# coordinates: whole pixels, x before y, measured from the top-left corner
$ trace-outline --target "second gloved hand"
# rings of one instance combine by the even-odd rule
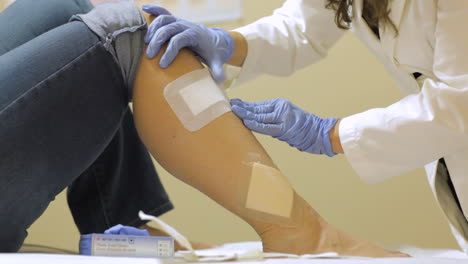
[[[246,126],[250,129],[255,132],[272,136],[286,142],[290,145],[299,149],[299,150],[315,154],[325,154],[331,157],[337,154],[333,152],[329,136],[329,132],[339,119],[335,118],[321,118],[315,115],[308,113],[287,100],[279,98],[277,99],[258,102],[245,102],[239,99],[235,99],[231,100],[232,110],[237,116],[241,118]]]
[[[147,57],[151,59],[155,57],[159,52],[163,44],[169,41],[168,46],[160,61],[160,67],[165,68],[171,64],[182,48],[190,48],[211,70],[214,79],[218,82],[224,81],[225,77],[223,66],[232,56],[234,49],[234,41],[227,31],[219,28],[209,28],[200,24],[196,24],[174,16],[164,8],[157,6],[145,5],[142,10],[158,17],[150,24],[145,40],[149,45],[147,49]]]
[[[146,229],[139,229],[134,227],[128,226],[124,226],[120,224],[119,224],[107,229],[104,233],[104,234],[115,235],[124,235],[143,236],[147,236],[151,235],[149,233]]]

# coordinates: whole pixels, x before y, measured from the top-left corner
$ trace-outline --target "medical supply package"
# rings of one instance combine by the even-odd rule
[[[106,256],[138,257],[159,258],[172,258],[174,255],[174,240],[172,237],[154,236],[143,236],[121,235],[93,234],[89,234],[85,235],[82,235],[80,241],[79,250],[81,255]]]

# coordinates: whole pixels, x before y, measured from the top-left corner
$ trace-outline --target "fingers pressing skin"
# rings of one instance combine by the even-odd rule
[[[168,10],[164,8],[159,6],[149,5],[143,5],[142,10],[150,14],[155,16],[166,15],[172,15]]]
[[[263,101],[255,102],[246,102],[239,99],[232,99],[231,102],[232,105],[236,105],[256,114],[264,114],[273,112],[275,109],[275,103],[277,99]]]
[[[145,42],[149,44],[146,53],[147,58],[152,59],[160,52],[162,46],[168,42],[168,48],[159,61],[160,68],[166,68],[172,63],[179,53],[181,49],[188,48],[205,64],[210,68],[212,76],[216,82],[222,82],[225,80],[224,65],[234,52],[235,44],[233,39],[227,31],[219,28],[209,28],[201,24],[194,23],[174,16],[167,10],[159,6],[145,5],[142,9],[147,13],[158,17],[148,26],[148,31],[145,37]]]
[[[162,45],[168,40],[163,40],[159,38],[153,38],[156,33],[158,32],[161,27],[168,25],[177,21],[177,18],[173,16],[169,11],[164,8],[159,6],[149,5],[143,5],[142,10],[149,14],[158,17],[149,25],[148,32],[145,38],[145,43],[149,44],[148,48],[146,53],[149,58],[154,58],[159,52]]]
[[[166,68],[173,62],[175,58],[179,53],[182,48],[188,47],[192,47],[192,42],[190,37],[191,33],[189,28],[183,32],[179,34],[179,33],[172,35],[170,40],[166,51],[163,56],[162,56],[160,61],[160,65],[162,68]]]
[[[155,34],[157,29],[158,29],[166,25],[176,22],[177,20],[178,19],[173,16],[169,15],[160,15],[152,22],[148,28],[148,33],[145,37],[145,43],[149,43]]]
[[[283,125],[277,114],[274,110],[275,106],[272,104],[272,100],[265,101],[253,103],[244,102],[239,99],[234,99],[230,101],[232,105],[232,110],[236,115],[242,119],[246,127],[255,132],[264,134],[268,134],[274,137],[281,135]]]
[[[157,29],[153,32],[153,36],[150,41],[147,51],[148,58],[154,58],[159,52],[163,44],[170,40],[172,42],[174,37],[178,37],[180,33],[181,33],[188,29],[180,23],[174,22],[163,26]],[[147,35],[152,34],[149,29]],[[171,21],[168,18],[167,21]],[[154,21],[153,23],[150,25],[154,25]]]
[[[253,111],[248,110],[250,109],[244,108],[236,105],[232,105],[232,110],[236,115],[245,120],[254,120],[261,123],[270,124],[277,124],[279,120],[278,121],[278,116],[275,112],[263,113],[256,113]]]
[[[272,100],[263,101],[257,102],[245,102],[239,99],[231,99],[231,104],[232,106],[237,108],[241,108],[247,111],[251,112],[255,114],[266,114],[274,112],[275,108],[275,104],[272,104]]]
[[[281,135],[282,128],[282,124],[266,124],[258,122],[254,120],[244,120],[244,124],[251,130],[258,133],[270,135],[274,137]]]
[[[218,61],[214,61],[210,66],[211,72],[213,76],[217,82],[221,82],[225,80],[226,78],[223,67],[224,63],[220,60],[216,60]]]

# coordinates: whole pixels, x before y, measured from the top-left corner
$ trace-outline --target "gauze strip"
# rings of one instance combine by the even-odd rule
[[[187,261],[196,261],[197,257],[193,248],[189,240],[175,229],[161,220],[156,217],[149,215],[148,215],[141,211],[139,211],[139,216],[141,220],[151,221],[155,226],[155,228],[167,233],[169,235],[175,239],[181,246],[186,248],[189,252],[190,253],[185,255]]]
[[[294,197],[294,192],[287,178],[277,169],[276,169],[257,162],[253,164],[251,178],[246,201],[246,208],[251,209],[270,214],[289,218],[291,215]]]
[[[223,114],[232,110],[224,90],[218,86],[212,78],[207,69],[201,69],[189,73],[178,78],[167,85],[164,90],[164,97],[180,121],[186,129],[192,132],[199,130]]]

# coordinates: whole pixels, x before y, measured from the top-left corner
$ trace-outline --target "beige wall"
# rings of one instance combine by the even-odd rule
[[[456,247],[455,241],[451,236],[447,225],[429,189],[422,169],[395,178],[381,184],[367,185],[361,182],[348,163],[343,155],[333,158],[324,157],[301,153],[291,148],[286,144],[264,136],[258,136],[262,143],[299,192],[307,200],[326,218],[335,225],[353,234],[376,242],[412,244],[425,247]],[[261,100],[278,97],[288,98],[309,111],[324,116],[333,116],[342,117],[374,107],[384,107],[400,98],[398,90],[383,68],[354,36],[347,34],[331,51],[329,56],[326,60],[299,72],[288,78],[263,77],[234,89],[230,95],[248,100]],[[161,217],[178,228],[193,240],[201,240],[215,244],[235,241],[256,240],[256,235],[249,227],[233,215],[206,198],[198,192],[184,185],[158,167],[163,181],[177,209]],[[62,193],[42,217],[31,227],[27,243],[39,243],[75,250],[79,239]],[[268,14],[283,2],[279,0],[245,1],[245,19],[236,23],[222,26],[231,28],[242,25]]]
[[[10,3],[11,5],[11,2],[15,1],[13,0],[0,0],[0,11],[7,7]]]

